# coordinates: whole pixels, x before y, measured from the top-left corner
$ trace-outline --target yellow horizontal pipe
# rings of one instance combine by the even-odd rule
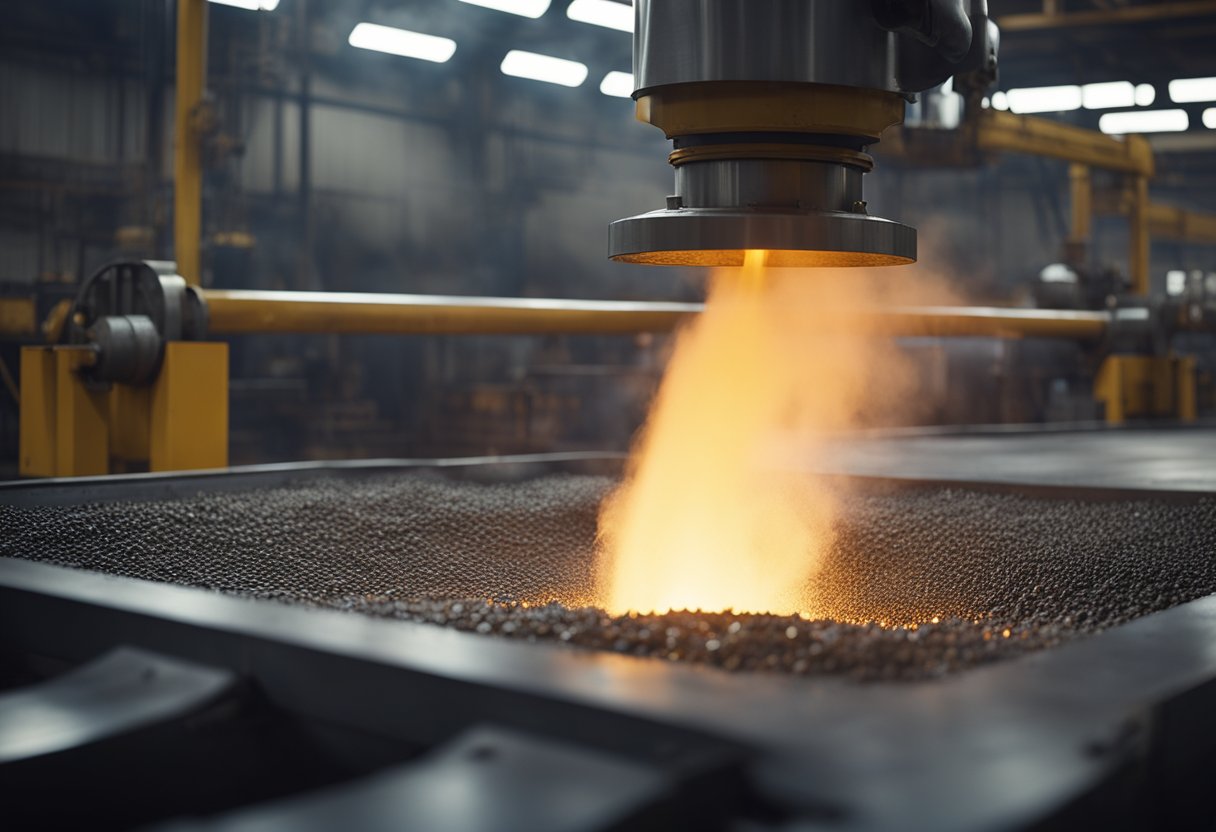
[[[899,337],[989,337],[1013,339],[1027,337],[1055,338],[1082,341],[1099,341],[1105,334],[1110,318],[1106,312],[1000,308],[994,307],[905,307],[867,312],[858,325],[869,333]]]
[[[528,334],[581,333],[618,334],[673,330],[682,318],[700,311],[700,304],[385,294],[238,290],[204,290],[210,318],[209,331],[215,334],[282,332],[299,333],[420,334]]]
[[[618,334],[671,331],[687,317],[702,311],[703,305],[694,303],[536,299],[385,294],[233,290],[203,290],[210,314],[210,332],[217,335],[263,333],[374,334]],[[972,336],[1005,338],[1036,337],[1095,340],[1102,338],[1109,319],[1108,313],[974,307],[903,307],[852,313],[837,320],[864,333],[889,336],[957,337]],[[823,318],[808,316],[808,326],[829,326],[833,320],[826,314]]]

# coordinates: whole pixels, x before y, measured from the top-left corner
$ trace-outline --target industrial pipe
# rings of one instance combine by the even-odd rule
[[[673,330],[683,318],[701,311],[701,304],[386,294],[239,290],[204,290],[211,334],[263,333],[268,332],[356,334],[542,334],[565,333],[612,334]]]
[[[860,317],[859,325],[866,333],[896,337],[988,337],[1014,339],[1028,337],[1053,338],[1080,341],[1097,341],[1103,339],[1112,318],[1108,312],[1029,309],[1014,309],[991,307],[942,307],[903,307],[867,312]]]
[[[696,303],[473,297],[388,294],[234,290],[203,290],[210,320],[209,332],[216,335],[269,333],[368,334],[618,334],[670,331],[704,307]],[[1086,341],[1101,340],[1111,319],[1107,312],[969,307],[902,307],[850,313],[839,322],[868,335],[946,337],[1044,337]],[[828,326],[832,321],[810,319],[807,325]]]

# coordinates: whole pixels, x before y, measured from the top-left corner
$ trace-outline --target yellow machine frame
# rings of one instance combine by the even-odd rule
[[[96,353],[87,346],[24,347],[21,354],[21,394],[19,432],[19,471],[24,476],[54,477],[104,475],[115,469],[164,471],[218,468],[228,465],[228,344],[213,342],[169,342],[165,347],[161,371],[150,388],[116,384],[94,388],[83,373],[96,362]]]
[[[1105,422],[1117,426],[1133,418],[1175,417],[1185,422],[1194,422],[1197,417],[1197,398],[1194,357],[1164,356],[1111,355],[1104,360],[1095,379],[1094,397],[1105,405]]]

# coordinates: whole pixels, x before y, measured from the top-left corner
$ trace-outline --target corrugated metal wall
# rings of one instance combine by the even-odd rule
[[[643,152],[580,146],[580,140],[603,131],[601,126],[584,122],[585,109],[570,123],[548,112],[539,138],[525,99],[504,102],[503,118],[484,136],[474,172],[468,155],[455,152],[452,138],[465,114],[452,113],[453,125],[394,114],[393,97],[361,91],[356,102],[386,108],[386,113],[364,112],[331,103],[314,103],[311,108],[311,179],[313,207],[323,222],[319,232],[380,253],[430,249],[481,250],[483,261],[496,259],[484,248],[500,244],[504,231],[478,227],[483,223],[514,225],[519,267],[549,288],[564,282],[550,276],[559,269],[571,287],[566,293],[611,295],[617,289],[656,295],[654,288],[672,286],[671,279],[638,278],[636,270],[606,262],[606,224],[617,218],[660,206],[670,187],[671,173],[665,162],[666,146],[658,132],[632,122],[630,101],[619,101],[620,123],[626,130],[649,131]],[[143,161],[147,150],[147,93],[141,81],[88,75],[77,70],[0,59],[0,153],[16,158],[111,168]],[[237,190],[254,198],[276,195],[287,198],[299,190],[299,105],[290,97],[280,102],[270,95],[248,94],[241,107],[243,124],[238,126],[246,151],[235,164]],[[7,230],[0,280],[31,280],[38,257],[37,237]],[[343,99],[341,86],[320,80],[315,86],[331,101]],[[495,291],[494,279],[482,276],[466,290]],[[462,291],[462,274],[450,275],[449,289]],[[251,229],[257,237],[273,238],[279,229]],[[380,288],[397,289],[411,285],[404,279]],[[171,178],[171,158],[165,158],[162,176]],[[599,95],[590,89],[569,92],[570,96]],[[164,112],[172,114],[172,91],[168,92]],[[487,201],[512,207],[506,210],[487,208]],[[172,124],[162,126],[172,141]]]
[[[21,283],[33,283],[38,273],[39,265],[38,252],[39,242],[37,233],[26,232],[0,227],[0,282]]]
[[[101,164],[115,164],[143,158],[146,144],[146,101],[141,84],[137,81],[56,70],[50,67],[26,65],[0,58],[0,152]]]

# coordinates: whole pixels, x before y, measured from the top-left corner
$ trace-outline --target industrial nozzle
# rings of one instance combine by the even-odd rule
[[[635,98],[638,118],[663,130],[674,146],[669,160],[675,169],[675,189],[665,208],[617,221],[610,226],[610,256],[617,261],[662,265],[741,265],[746,249],[768,249],[767,264],[779,266],[881,266],[907,264],[916,260],[916,229],[868,213],[861,177],[874,167],[868,149],[888,127],[902,123],[907,89],[900,77],[915,77],[918,90],[949,77],[956,66],[929,49],[925,35],[906,31],[918,21],[940,21],[942,14],[894,14],[893,7],[950,6],[966,18],[968,0],[893,0],[843,3],[836,0],[771,0],[762,4],[739,0],[636,0],[634,47]],[[958,37],[937,39],[953,55],[959,53]],[[973,17],[987,12],[983,0],[970,3]]]
[[[741,266],[747,249],[768,249],[767,264],[777,266],[880,266],[910,263],[916,259],[916,233],[914,228],[868,214],[862,190],[862,175],[872,164],[867,155],[851,148],[826,148],[801,140],[748,144],[700,145],[679,139],[671,158],[675,168],[676,194],[668,198],[668,208],[613,222],[610,231],[612,257],[620,261],[661,265]]]

